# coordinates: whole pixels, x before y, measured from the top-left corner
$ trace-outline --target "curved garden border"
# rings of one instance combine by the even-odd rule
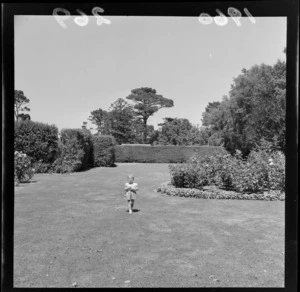
[[[248,194],[240,193],[233,191],[229,191],[220,189],[214,186],[206,187],[202,190],[191,188],[177,188],[173,186],[169,181],[160,185],[155,191],[171,196],[188,197],[206,199],[228,199],[249,200],[253,200],[276,201],[285,201],[285,193],[278,190],[274,190],[266,191],[262,193],[252,193]]]

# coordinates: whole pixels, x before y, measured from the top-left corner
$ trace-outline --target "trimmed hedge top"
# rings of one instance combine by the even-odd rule
[[[149,163],[183,163],[188,161],[191,157],[196,156],[209,156],[223,153],[225,151],[222,147],[210,146],[183,146],[165,145],[151,146],[151,147],[144,145],[115,145],[116,153],[116,162],[126,162]]]

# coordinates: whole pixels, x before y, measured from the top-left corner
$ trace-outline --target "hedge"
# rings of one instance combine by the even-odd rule
[[[28,121],[15,121],[14,145],[15,151],[24,153],[31,158],[31,161],[33,165],[39,164],[40,166],[42,164],[45,169],[49,168],[57,156],[58,151],[58,128],[54,125],[50,125],[38,122]],[[39,171],[38,167],[33,166],[36,168],[36,172],[40,172]]]
[[[54,172],[62,173],[69,172],[73,172],[85,170],[90,168],[94,166],[93,157],[93,151],[92,136],[90,132],[86,130],[78,129],[61,129],[60,146],[60,151],[59,156],[53,164],[53,168]]]
[[[216,187],[203,187],[203,189],[187,188],[177,188],[173,186],[169,181],[160,185],[156,190],[156,191],[166,195],[172,196],[176,196],[189,198],[210,199],[227,199],[250,200],[255,200],[274,201],[278,200],[283,201],[285,200],[285,193],[279,190],[272,190],[259,193],[252,193],[246,194],[233,191],[223,190]]]
[[[113,137],[108,135],[94,135],[92,139],[93,147],[93,152],[94,166],[98,167],[100,166],[109,167],[114,165],[115,161],[115,151],[114,147],[115,145],[115,141]]]
[[[188,161],[191,157],[196,156],[201,156],[201,157],[219,154],[223,153],[225,151],[222,147],[212,146],[182,146],[160,145],[154,146],[144,145],[119,145],[115,146],[116,162],[127,162],[150,163],[183,163]]]

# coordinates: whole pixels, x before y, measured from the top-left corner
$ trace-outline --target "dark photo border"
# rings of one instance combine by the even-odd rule
[[[3,51],[2,58],[3,85],[2,90],[3,95],[2,100],[2,205],[1,213],[2,217],[2,240],[1,291],[7,291],[32,290],[31,288],[13,288],[14,220],[14,103],[14,15],[52,15],[55,8],[60,7],[66,9],[73,15],[79,15],[76,9],[81,9],[86,15],[92,15],[93,7],[100,7],[104,9],[103,16],[107,15],[148,16],[193,16],[197,17],[203,12],[208,13],[213,17],[218,15],[216,9],[221,10],[226,16],[228,7],[234,7],[240,10],[243,16],[246,16],[243,9],[247,8],[254,17],[287,17],[287,79],[286,104],[287,108],[286,117],[286,189],[285,212],[285,288],[275,288],[280,291],[297,291],[298,245],[298,111],[299,49],[299,5],[298,0],[248,1],[209,1],[185,2],[130,2],[126,3],[120,2],[82,3],[2,3],[2,47]],[[200,288],[207,290],[224,290],[231,291],[233,288]],[[265,290],[274,291],[274,288],[249,288],[256,291]],[[35,288],[34,290],[39,291],[45,288]],[[102,290],[111,290],[104,287]],[[153,290],[146,288],[142,290]],[[199,290],[192,288],[188,290]],[[244,288],[234,288],[238,290]],[[97,290],[89,288],[88,290]]]

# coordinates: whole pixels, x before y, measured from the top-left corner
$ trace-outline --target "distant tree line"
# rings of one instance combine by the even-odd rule
[[[284,61],[278,60],[274,66],[262,64],[253,66],[248,70],[243,68],[241,74],[234,79],[228,96],[223,96],[222,101],[209,102],[202,114],[202,127],[191,124],[187,118],[175,118],[165,117],[156,131],[152,125],[147,125],[147,119],[162,107],[170,107],[174,105],[173,101],[156,94],[156,90],[149,88],[134,89],[127,99],[132,100],[134,105],[130,104],[121,98],[112,104],[108,111],[100,109],[91,112],[90,120],[96,125],[99,133],[113,135],[119,144],[126,143],[150,143],[156,145],[201,145],[224,146],[226,150],[233,153],[237,150],[241,150],[244,156],[248,155],[252,149],[267,141],[275,149],[285,151],[285,143],[286,77],[286,65]]]
[[[162,108],[169,108],[174,106],[174,101],[157,94],[156,90],[148,87],[133,89],[126,98],[130,103],[120,97],[106,110],[100,108],[91,112],[88,119],[96,126],[97,134],[113,136],[118,144],[143,144],[148,143],[156,145],[202,145],[223,146],[232,153],[239,149],[244,155],[248,155],[252,149],[266,142],[277,150],[285,151],[285,139],[286,127],[285,122],[286,100],[286,62],[279,60],[273,66],[262,64],[253,66],[248,70],[242,68],[242,73],[234,79],[228,96],[224,95],[222,101],[209,102],[202,114],[202,126],[194,125],[186,118],[175,118],[165,117],[157,130],[151,125],[147,124],[149,118]],[[24,112],[30,111],[28,104],[30,100],[25,96],[23,91],[15,90],[15,120],[30,120],[30,115]],[[82,128],[86,128],[87,122],[83,122]]]

